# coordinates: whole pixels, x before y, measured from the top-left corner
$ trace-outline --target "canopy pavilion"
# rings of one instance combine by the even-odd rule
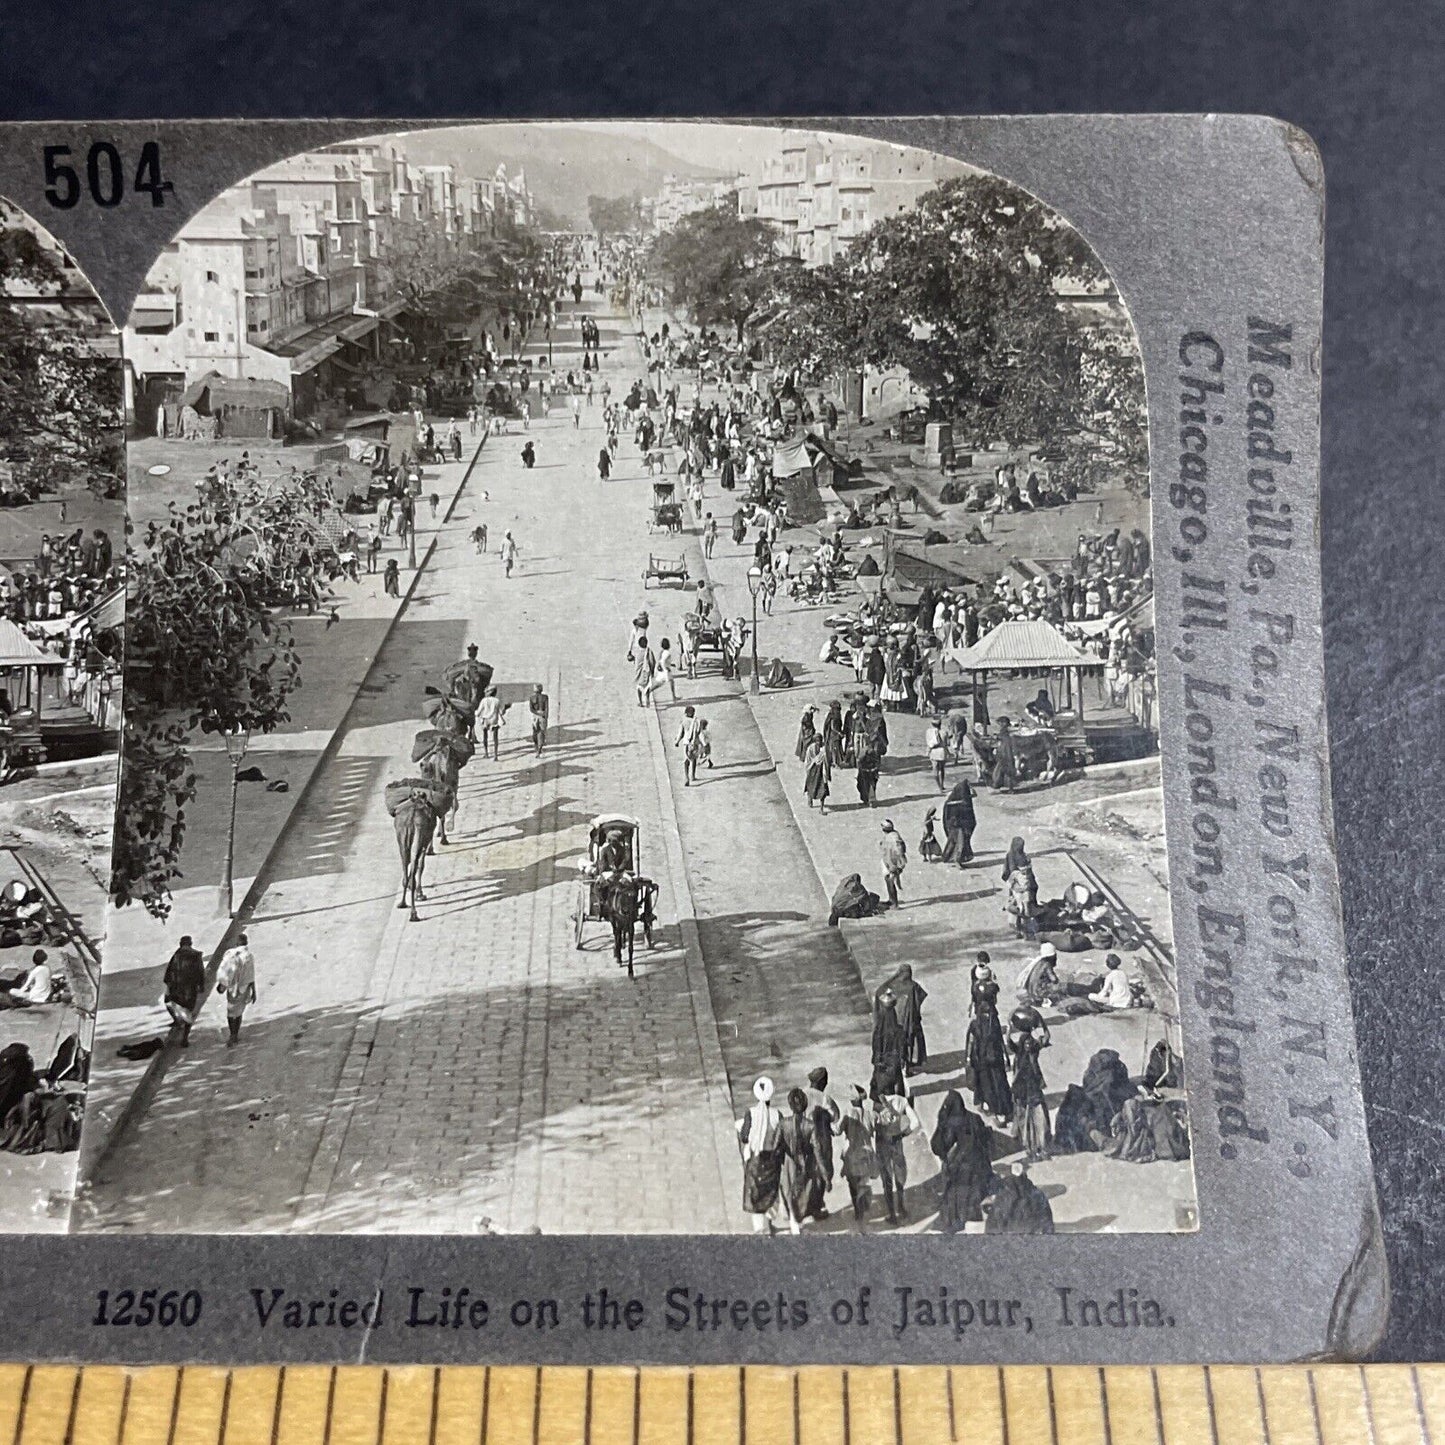
[[[0,679],[0,686],[6,690],[13,710],[28,709],[39,719],[42,699],[41,672],[63,670],[63,659],[37,646],[12,620],[0,618]],[[15,686],[11,680],[18,674],[21,686]]]
[[[1075,736],[1083,742],[1083,671],[1102,669],[1103,663],[1069,642],[1056,627],[1040,618],[1002,621],[968,648],[950,648],[949,655],[962,671],[972,674],[974,695],[983,699],[985,715],[990,673],[1045,673],[1056,710],[1054,726],[1061,736]]]

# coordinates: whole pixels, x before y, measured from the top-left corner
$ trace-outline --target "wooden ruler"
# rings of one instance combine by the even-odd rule
[[[0,1440],[19,1445],[936,1445],[1344,1445],[1445,1445],[1445,1366],[1204,1367],[709,1368],[422,1367],[146,1368],[0,1366]]]

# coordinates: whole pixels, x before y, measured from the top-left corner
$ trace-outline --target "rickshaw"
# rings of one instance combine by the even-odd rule
[[[676,484],[670,480],[653,481],[652,491],[653,498],[648,532],[664,530],[670,533],[680,533],[683,526],[682,506],[677,497]]]
[[[656,889],[652,881],[640,873],[640,824],[634,816],[616,814],[602,814],[593,818],[589,824],[587,856],[579,861],[578,897],[576,911],[573,916],[575,949],[583,949],[585,925],[590,922],[613,922],[605,907],[605,880],[600,883],[598,859],[609,833],[615,831],[621,833],[626,850],[625,865],[621,871],[631,875],[639,886],[639,902],[643,905],[636,920],[642,924],[648,947],[654,947],[653,928],[655,917],[652,904]]]
[[[748,634],[747,624],[714,619],[690,612],[684,617],[682,633],[679,644],[689,678],[696,678],[705,652],[719,657],[721,675],[725,679],[732,679],[736,674],[738,653]]]

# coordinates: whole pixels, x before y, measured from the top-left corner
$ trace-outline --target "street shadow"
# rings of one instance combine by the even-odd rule
[[[484,1215],[502,1221],[522,1157],[536,1150],[548,1175],[564,1169],[570,1178],[643,1177],[658,1144],[647,1124],[662,1096],[695,1090],[694,1061],[675,1057],[655,1020],[691,1010],[685,970],[639,943],[636,979],[603,957],[577,954],[578,971],[553,971],[546,992],[547,1027],[555,1036],[579,1040],[570,1064],[579,1087],[546,1091],[524,1071],[517,984],[474,975],[464,989],[434,988],[415,997],[308,1008],[246,1021],[238,1048],[225,1048],[217,1003],[209,999],[188,1050],[166,1049],[159,1086],[143,1126],[128,1134],[97,1168],[87,1159],[87,1201],[75,1220],[78,1232],[291,1232],[304,1208],[311,1227],[330,1232],[431,1232],[429,1221],[444,1213],[460,1233]],[[413,924],[428,954],[448,959],[444,925]],[[334,1168],[312,1166],[327,1128],[340,1140]],[[579,1196],[572,1229],[581,1234],[597,1227]],[[706,1164],[711,1140],[697,1137],[697,1164]],[[101,1074],[115,1056],[110,1047],[92,1065]],[[445,1117],[434,1113],[438,1091],[449,1098]],[[617,1049],[617,1036],[635,1040],[633,1049]],[[137,1039],[164,1032],[154,1021]],[[196,1146],[181,1158],[177,1139]]]

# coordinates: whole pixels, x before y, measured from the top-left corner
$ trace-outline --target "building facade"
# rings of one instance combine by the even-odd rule
[[[257,173],[218,196],[185,226],[157,260],[124,328],[127,418],[146,431],[158,424],[160,402],[213,371],[226,378],[278,381],[291,393],[294,413],[305,416],[325,396],[342,393],[362,365],[380,356],[385,338],[405,308],[388,283],[388,263],[413,227],[424,227],[458,248],[475,248],[527,226],[533,207],[524,172],[479,178],[463,177],[453,165],[411,165],[397,142],[354,142],[294,156]]]
[[[912,208],[923,194],[946,178],[967,172],[965,165],[933,153],[881,143],[810,136],[785,136],[775,154],[766,158],[755,174],[742,179],[738,186],[739,215],[754,215],[770,224],[778,233],[780,251],[814,267],[836,259],[876,221]]]

